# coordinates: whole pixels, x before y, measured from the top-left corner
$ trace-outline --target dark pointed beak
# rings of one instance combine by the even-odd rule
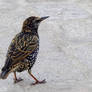
[[[44,16],[46,17],[42,17],[40,18],[41,20],[42,21],[50,17],[48,16]]]
[[[40,22],[50,17],[48,16],[44,16],[46,17],[41,17],[39,20]]]

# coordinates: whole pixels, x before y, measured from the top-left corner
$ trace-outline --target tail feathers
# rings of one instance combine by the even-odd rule
[[[6,61],[4,67],[2,69],[2,73],[1,71],[0,78],[2,79],[6,79],[10,70],[9,69],[10,65],[11,67],[11,60],[10,59],[6,59]]]
[[[7,71],[2,71],[0,75],[1,80],[2,79],[6,79],[8,75],[8,71],[6,70]]]
[[[3,66],[2,71],[4,71],[8,70],[11,65],[12,61],[11,63],[11,59],[7,58],[5,62],[4,67]]]

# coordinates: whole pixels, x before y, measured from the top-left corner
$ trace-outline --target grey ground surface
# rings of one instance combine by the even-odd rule
[[[41,24],[39,28],[40,42],[40,50],[37,61],[32,70],[33,74],[40,80],[45,78],[47,80],[47,84],[32,86],[30,84],[35,81],[30,77],[26,71],[22,73],[18,73],[18,77],[21,77],[25,80],[17,84],[13,84],[13,74],[10,74],[7,80],[0,80],[0,92],[92,92],[92,1],[90,0],[37,0],[0,0],[0,69],[1,69],[3,65],[5,60],[5,56],[9,45],[12,39],[15,35],[16,34],[21,31],[22,23],[26,18],[33,15],[38,16],[45,16],[49,14],[50,18],[42,23]]]

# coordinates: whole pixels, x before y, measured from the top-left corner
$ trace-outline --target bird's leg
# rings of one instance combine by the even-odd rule
[[[17,83],[23,80],[24,79],[18,78],[20,79],[17,79],[16,72],[14,72],[14,83]]]
[[[28,70],[29,75],[37,82],[31,84],[34,85],[39,84],[46,83],[45,79],[41,81],[40,81],[35,77],[34,76],[31,72],[32,71]]]

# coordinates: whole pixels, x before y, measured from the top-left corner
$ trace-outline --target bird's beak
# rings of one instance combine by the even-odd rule
[[[50,17],[48,16],[44,16],[46,17],[42,17],[37,20],[40,22]]]
[[[41,17],[40,20],[42,21],[50,17],[48,16],[44,16],[46,17]]]

